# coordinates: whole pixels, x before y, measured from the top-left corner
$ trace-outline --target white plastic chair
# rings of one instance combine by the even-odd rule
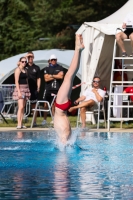
[[[98,102],[96,110],[94,107],[94,114],[97,114],[97,129],[99,129],[100,115],[101,111],[103,114],[105,126],[106,129],[106,119],[105,112],[104,103],[104,99],[102,102]]]
[[[91,124],[96,124],[94,116],[97,115],[97,129],[99,129],[100,114],[100,112],[102,112],[104,117],[105,129],[106,127],[106,121],[105,112],[104,105],[104,101],[96,103],[94,106],[92,106],[90,111],[86,111],[86,122],[90,121],[93,123]],[[77,127],[79,127],[79,123],[81,123],[80,113],[80,109],[78,109],[77,123]],[[90,115],[90,117],[87,117],[87,115]]]
[[[5,120],[6,119],[13,119],[11,120],[15,121],[17,120],[17,116],[18,102],[17,100],[13,100],[12,96],[15,86],[16,88],[15,84],[0,84],[0,113],[1,117]],[[25,120],[26,121],[30,113],[30,108],[31,104],[29,99],[28,101],[26,101],[25,111],[24,113],[23,120]]]
[[[3,94],[2,96],[2,91],[0,89],[0,121],[2,119],[7,123],[8,123],[4,116],[3,117],[2,110],[4,105]]]
[[[34,111],[32,120],[31,125],[31,129],[33,126],[34,120],[36,113],[36,111],[42,112],[40,111],[45,112],[50,112],[50,115],[53,121],[52,108],[52,106],[55,100],[56,96],[55,94],[51,103],[51,106],[48,101],[40,100],[42,101],[37,101],[35,108],[36,109],[31,109]],[[49,109],[41,109],[40,107],[40,103],[44,103],[42,104],[46,103],[48,108]]]
[[[13,113],[15,102],[12,98],[12,94],[14,87],[14,85],[2,85],[1,83],[0,88],[0,112],[2,117],[3,115],[4,119],[8,118],[7,119],[11,118],[11,116]]]

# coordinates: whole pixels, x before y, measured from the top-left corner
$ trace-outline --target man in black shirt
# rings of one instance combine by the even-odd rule
[[[58,64],[57,63],[57,58],[54,54],[50,56],[50,62],[48,67],[44,68],[44,72],[45,88],[43,98],[44,100],[49,102],[51,105],[52,99],[53,101],[53,96],[50,94],[54,94],[56,95],[62,83],[62,82],[64,75],[64,71],[63,67]],[[44,112],[44,119],[42,123],[42,125],[45,125],[46,124],[47,112]],[[53,116],[54,114],[54,106],[53,104],[52,111]],[[44,108],[47,109],[47,104],[44,104]]]
[[[35,108],[36,103],[38,99],[38,95],[40,90],[41,80],[41,75],[39,66],[38,66],[33,63],[34,57],[34,56],[33,52],[28,52],[28,55],[27,53],[26,57],[28,61],[27,66],[26,64],[26,68],[28,72],[28,81],[29,87],[31,94],[31,99],[30,97],[32,109]],[[34,126],[36,126],[36,122],[37,112],[35,118],[34,122]]]

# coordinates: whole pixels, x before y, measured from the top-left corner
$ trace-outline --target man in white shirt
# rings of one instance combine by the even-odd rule
[[[123,32],[123,31],[116,34],[116,40],[118,44],[121,49],[122,53],[122,57],[126,57],[127,55],[124,44],[123,40],[126,39],[130,39],[131,41],[132,52],[131,52],[130,56],[133,57],[133,13],[128,13],[123,22],[122,28],[126,30]],[[127,28],[127,26],[129,27],[131,28]]]
[[[100,78],[97,76],[96,75],[93,79],[92,86],[92,88],[88,89],[86,89],[81,97],[77,99],[74,103],[75,103],[75,106],[71,107],[68,111],[71,112],[76,109],[80,108],[80,113],[82,124],[82,128],[85,128],[86,124],[86,115],[87,107],[90,107],[94,105],[95,103],[100,102],[102,101],[105,95],[105,91],[100,89],[99,86],[100,82]],[[80,101],[81,103],[78,106],[78,104]]]

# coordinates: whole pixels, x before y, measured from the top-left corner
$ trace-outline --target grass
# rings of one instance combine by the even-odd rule
[[[0,127],[16,127],[17,125],[17,121],[13,121],[12,119],[7,119],[8,123],[7,125],[5,122],[1,121],[0,123]],[[52,126],[52,124],[50,124],[51,120],[51,117],[47,117],[47,119],[48,125],[44,126],[41,125],[41,123],[43,120],[42,116],[37,118],[37,122],[38,126],[36,127],[42,128],[46,127],[47,128],[50,126]],[[72,127],[76,127],[77,116],[69,116],[70,123]],[[129,121],[130,122],[124,122],[122,125],[122,127],[126,129],[126,128],[128,129],[129,128],[133,128],[133,122]],[[111,122],[110,124],[110,128],[120,128],[120,122]],[[24,120],[24,124],[28,127],[32,126],[31,125],[32,117],[28,117],[27,121]],[[87,123],[87,127],[92,128],[96,128],[97,126],[95,125],[90,124],[92,123]],[[104,123],[100,123],[99,127],[102,128],[104,128]]]
[[[16,127],[17,125],[17,121],[15,120],[10,119],[6,119],[8,123],[7,125],[3,120],[2,120],[0,124],[0,127]],[[37,124],[38,126],[36,127],[42,128],[47,127],[47,124],[46,126],[42,126],[41,124],[43,120],[43,117],[37,117]],[[32,126],[31,125],[32,117],[28,117],[28,118],[27,120],[23,120],[23,124],[27,126],[28,127]],[[72,127],[76,127],[76,121],[77,117],[76,116],[74,117],[69,117],[70,121]],[[47,117],[48,126],[50,125],[52,126],[53,125],[49,123],[51,122],[51,117]]]

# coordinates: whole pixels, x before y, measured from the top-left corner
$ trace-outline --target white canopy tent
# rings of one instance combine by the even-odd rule
[[[48,59],[49,59],[51,54],[55,54],[57,56],[57,60],[58,64],[62,65],[64,68],[68,69],[69,67],[73,56],[74,50],[66,50],[52,49],[50,50],[43,50],[33,51],[34,55],[34,63],[36,64],[42,69],[47,66],[48,66]],[[13,74],[16,67],[17,67],[17,63],[22,56],[26,55],[26,53],[23,53],[4,60],[0,61],[0,84],[2,84],[9,76]],[[81,79],[81,67],[80,67],[78,72],[77,75],[78,78]]]
[[[113,49],[116,31],[117,28],[121,28],[122,26],[123,21],[125,17],[129,12],[133,12],[132,6],[133,4],[133,0],[129,0],[126,4],[113,14],[106,18],[100,21],[96,22],[86,22],[79,28],[77,32],[78,34],[82,34],[84,40],[85,48],[82,53],[82,82],[89,82],[89,85],[91,85],[92,80],[95,74],[101,77],[101,79],[102,87],[106,86],[109,90],[111,72]],[[82,86],[82,90],[83,92],[85,86],[83,84]],[[131,49],[128,49],[129,52],[131,53]],[[121,54],[120,50],[117,54]]]

